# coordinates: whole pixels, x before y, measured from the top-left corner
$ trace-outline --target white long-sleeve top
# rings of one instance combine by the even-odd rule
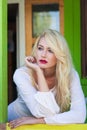
[[[46,124],[64,124],[79,123],[83,123],[85,122],[86,114],[86,108],[84,96],[80,83],[79,77],[77,72],[73,69],[73,76],[70,88],[71,96],[71,103],[70,110],[66,112],[61,113],[60,110],[60,108],[56,102],[55,97],[55,91],[56,93],[55,87],[48,92],[41,92],[37,90],[36,90],[34,86],[32,86],[31,79],[31,78],[28,72],[30,70],[26,67],[22,67],[18,69],[17,69],[14,74],[13,79],[17,87],[18,96],[17,99],[14,104],[15,104],[14,107],[17,113],[22,113],[22,108],[26,113],[27,109],[31,112],[33,116],[38,117],[36,118],[44,117]],[[19,111],[17,108],[16,110],[18,104]]]

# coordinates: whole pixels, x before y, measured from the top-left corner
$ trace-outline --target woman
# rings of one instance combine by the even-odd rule
[[[8,106],[8,120],[10,121],[9,126],[12,128],[25,124],[40,124],[44,123],[49,124],[64,124],[79,123],[83,123],[85,122],[86,114],[86,108],[85,104],[84,95],[81,87],[79,78],[78,74],[74,68],[72,62],[71,56],[68,48],[67,43],[63,36],[61,34],[54,30],[49,29],[45,31],[37,38],[37,39],[33,49],[32,54],[31,56],[25,58],[26,67],[18,68],[14,74],[14,81],[17,85],[18,97],[15,101]]]

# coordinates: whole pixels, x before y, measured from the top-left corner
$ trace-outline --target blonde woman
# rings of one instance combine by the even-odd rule
[[[37,38],[37,39],[32,52],[31,56],[26,57],[25,60],[26,65],[16,70],[13,77],[14,81],[17,86],[18,96],[16,100],[8,106],[8,120],[10,121],[9,126],[12,128],[25,124],[56,124],[66,124],[79,123],[83,123],[85,122],[86,114],[86,108],[85,103],[84,96],[80,82],[79,76],[75,69],[74,68],[72,62],[72,60],[67,43],[63,36],[61,34],[54,30],[49,29],[45,31]]]

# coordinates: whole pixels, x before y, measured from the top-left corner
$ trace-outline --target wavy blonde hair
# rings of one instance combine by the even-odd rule
[[[44,31],[37,39],[33,48],[32,55],[35,56],[35,51],[37,48],[37,46],[41,38],[44,37],[47,43],[54,53],[57,59],[56,72],[56,81],[57,79],[56,88],[56,101],[60,107],[61,111],[62,112],[63,112],[69,109],[70,105],[70,88],[71,72],[73,66],[72,61],[72,60],[68,46],[66,41],[64,37],[58,32],[54,30],[49,29],[45,31]],[[35,83],[33,77],[32,80],[33,78],[33,83]]]

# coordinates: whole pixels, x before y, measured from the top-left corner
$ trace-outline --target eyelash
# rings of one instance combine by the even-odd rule
[[[43,50],[43,48],[39,47],[38,46],[38,50]]]
[[[43,48],[42,47],[38,47],[38,50],[43,50]],[[49,49],[47,50],[51,53],[53,53],[53,51]]]
[[[53,51],[51,50],[47,50],[51,53],[53,53]]]

